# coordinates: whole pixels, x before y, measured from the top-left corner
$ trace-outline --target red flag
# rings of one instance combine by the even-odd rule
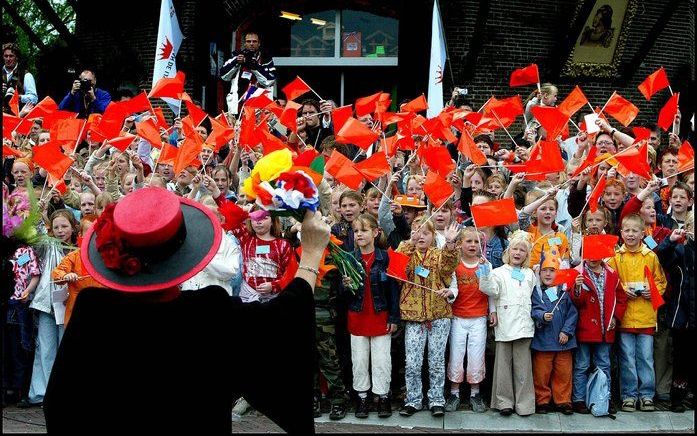
[[[560,172],[565,170],[565,164],[561,155],[561,149],[559,145],[556,141],[548,140],[540,140],[532,150],[529,161],[525,165],[525,171],[533,176],[538,175]]]
[[[190,96],[186,92],[182,91],[181,93],[178,93],[178,99],[182,101],[186,101],[193,102],[193,101]]]
[[[167,97],[177,99],[181,99],[184,89],[185,75],[183,71],[177,71],[176,76],[172,78],[163,77],[157,81],[148,95],[149,98],[160,98]]]
[[[206,143],[214,145],[217,152],[225,143],[231,140],[235,136],[235,132],[234,128],[227,126],[216,120],[216,119],[210,119],[212,130],[210,134],[206,140]]]
[[[259,95],[251,97],[244,102],[245,107],[253,108],[258,109],[263,109],[270,105],[274,103],[268,96],[268,92],[264,92]]]
[[[169,125],[168,125],[162,109],[162,108],[158,107],[154,107],[156,108],[153,108],[154,115],[156,116],[156,124],[158,128],[163,128],[167,131],[169,129]]]
[[[161,164],[174,165],[177,157],[178,152],[178,148],[170,144],[164,144],[164,145],[161,151],[158,159],[158,163]]]
[[[667,76],[663,67],[660,68],[648,76],[638,87],[638,88],[647,100],[650,100],[653,95],[658,92],[665,88],[670,86]]]
[[[335,136],[339,132],[348,119],[352,117],[353,111],[351,104],[345,106],[339,107],[333,110],[331,114],[334,132]]]
[[[20,151],[13,148],[9,147],[5,144],[3,144],[2,149],[2,155],[3,157],[14,156],[20,158],[24,157],[23,156],[23,155]]]
[[[424,193],[436,208],[440,208],[453,194],[454,190],[450,183],[436,172],[429,170],[426,177],[423,187]]]
[[[665,304],[664,300],[657,287],[654,278],[653,274],[647,264],[644,268],[644,273],[647,280],[649,284],[650,296],[653,309],[655,311],[663,305]]]
[[[355,112],[357,117],[373,113],[376,109],[376,105],[382,93],[381,91],[377,93],[369,96],[358,98],[355,103]]]
[[[371,182],[372,182],[389,173],[391,169],[386,157],[385,153],[379,152],[374,153],[368,158],[356,164],[355,163],[355,168],[362,174],[364,178]]]
[[[505,225],[518,222],[518,217],[513,198],[503,198],[505,199],[491,201],[481,204],[471,206],[471,211],[474,222],[477,227],[484,227]]]
[[[355,168],[354,163],[338,151],[334,150],[332,154],[325,164],[325,171],[333,176],[335,180],[345,185],[353,190],[357,190],[363,180],[362,174]]]
[[[694,150],[691,144],[686,140],[682,144],[680,148],[678,153],[678,157],[679,163],[678,172],[686,171],[691,168],[694,168]]]
[[[678,109],[678,105],[679,93],[676,93],[671,96],[667,102],[662,108],[659,113],[658,121],[657,123],[664,131],[668,131],[672,126],[676,116]]]
[[[139,112],[148,111],[152,109],[151,104],[146,93],[144,91],[129,100],[118,102],[117,103],[126,115],[128,115]]]
[[[296,78],[281,89],[286,96],[287,100],[294,100],[299,97],[308,92],[312,91],[311,86],[307,85],[305,81],[298,76]]]
[[[489,101],[486,105],[483,112],[484,115],[492,119],[496,128],[500,128],[501,124],[507,128],[516,120],[516,118],[524,113],[524,108],[520,96],[515,96],[499,100],[493,97]]]
[[[271,103],[264,107],[264,111],[265,110],[272,113],[278,118],[280,118],[283,112],[284,108],[280,106],[277,102],[273,101]],[[229,124],[226,119],[225,124]],[[221,115],[224,117],[223,113]]]
[[[55,102],[51,97],[46,97],[36,105],[24,118],[28,120],[41,117],[42,118],[58,110],[58,106]]]
[[[591,235],[583,236],[582,245],[582,258],[586,260],[596,261],[615,256],[615,247],[619,239],[619,236],[608,234],[600,234],[598,235]]]
[[[428,109],[428,104],[426,99],[423,93],[420,96],[400,106],[400,112],[414,112],[414,113],[423,111]]]
[[[375,112],[376,116],[378,116],[383,113],[385,113],[389,107],[391,103],[390,93],[381,93],[376,103]]]
[[[616,92],[614,92],[604,107],[603,112],[610,115],[626,127],[635,119],[639,112],[639,109],[629,101]]]
[[[98,124],[91,129],[97,133],[103,138],[107,139],[119,136],[120,132],[121,132],[126,115],[123,111],[120,106],[113,102],[108,105],[101,118]]]
[[[185,101],[186,109],[187,107],[188,114],[191,118],[194,126],[198,127],[206,118],[208,116],[206,112],[200,107],[194,103],[189,101]]]
[[[79,114],[71,111],[57,110],[49,114],[48,114],[42,118],[42,128],[44,129],[51,130],[55,124],[63,120],[70,119],[76,119]]]
[[[598,181],[595,186],[588,200],[588,206],[591,212],[595,213],[598,209],[598,200],[602,197],[606,184],[606,177],[604,174]]]
[[[556,140],[563,130],[565,126],[567,126],[569,120],[569,116],[564,114],[561,110],[555,107],[551,107],[533,106],[531,110],[533,115],[540,123],[547,133],[546,134],[547,140]]]
[[[131,134],[126,133],[125,135],[119,137],[113,138],[108,140],[108,142],[111,146],[115,147],[121,151],[125,151],[133,142],[136,136]]]
[[[72,142],[73,147],[78,140],[79,140],[84,128],[86,124],[86,120],[82,119],[67,118],[56,122],[52,127],[50,131],[50,138],[55,141],[62,142]]]
[[[399,252],[394,251],[391,247],[388,250],[388,259],[389,259],[387,271],[387,275],[391,276],[400,280],[408,281],[406,273],[407,267],[410,260],[409,256]]]
[[[15,90],[9,102],[9,106],[14,115],[19,115],[19,94],[18,90]]]
[[[654,177],[648,160],[648,144],[646,141],[639,149],[631,147],[623,151],[615,156],[615,159],[629,170],[634,173],[645,179],[650,180]]]
[[[226,127],[232,127],[229,122],[224,112],[215,117],[215,120]],[[281,106],[278,106],[281,110],[278,112],[277,117],[281,117],[280,116],[282,112],[282,108],[279,107]]]
[[[356,119],[351,116],[342,127],[335,137],[336,142],[344,144],[353,144],[365,150],[366,150],[379,138],[379,133],[372,130]]]
[[[255,134],[262,145],[263,149],[263,155],[267,155],[267,154],[280,149],[288,148],[286,144],[279,138],[275,136],[269,131],[268,124],[264,119],[255,129]]]
[[[47,185],[51,189],[55,189],[60,195],[64,195],[67,191],[67,185],[62,177],[59,178],[52,176],[49,172],[48,177],[48,181]]]
[[[645,127],[634,127],[633,126],[632,131],[635,136],[635,138],[632,145],[637,143],[641,141],[647,140],[649,139],[651,134],[651,130]]]
[[[431,145],[427,146],[423,146],[419,148],[418,153],[419,157],[423,160],[430,169],[438,173],[442,177],[447,177],[455,168],[455,164],[453,161],[447,148],[437,144],[434,146]]]
[[[162,147],[162,141],[159,129],[151,118],[143,122],[137,122],[135,123],[137,135],[149,142],[153,147],[160,148]]]
[[[218,210],[224,218],[224,222],[221,226],[226,230],[231,231],[238,228],[248,217],[248,213],[232,201],[224,201]]]
[[[566,284],[566,289],[573,289],[575,284],[575,280],[580,273],[577,269],[563,269],[557,271],[554,279],[552,285],[557,285]]]
[[[200,136],[194,129],[192,124],[190,125],[191,121],[185,117],[182,121],[182,123],[185,139],[183,143],[179,148],[177,156],[174,165],[174,174],[177,175],[189,165],[196,165],[193,163],[198,161],[198,157],[201,151],[203,144],[202,138]]]
[[[517,69],[513,71],[510,77],[510,81],[509,86],[514,87],[540,83],[538,68],[537,64],[532,64],[528,66],[520,69]]]
[[[250,149],[258,145],[261,141],[260,137],[256,134],[256,130],[254,109],[243,107],[243,112],[240,125],[240,130],[238,144],[244,147],[250,148]]]
[[[314,149],[308,149],[297,156],[293,160],[294,166],[305,167],[310,167],[315,158],[319,157],[319,153]]]
[[[290,100],[288,100],[286,105],[280,117],[279,118],[279,122],[293,132],[297,132],[297,126],[298,110],[303,106]]]
[[[586,97],[582,91],[577,85],[571,92],[558,107],[559,110],[568,117],[570,117],[578,111],[582,107],[588,103],[588,101]]]
[[[18,127],[22,120],[23,119],[6,113],[2,113],[3,119],[2,125],[3,135],[4,139],[12,140],[11,134],[14,129]]]
[[[43,168],[56,179],[61,179],[75,161],[61,152],[61,144],[54,141],[50,141],[42,146],[37,146],[33,147],[33,161],[38,165]]]

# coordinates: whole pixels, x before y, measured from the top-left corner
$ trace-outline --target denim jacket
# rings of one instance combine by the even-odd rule
[[[386,274],[389,261],[386,251],[375,248],[375,258],[369,271],[373,303],[375,312],[389,311],[388,322],[392,324],[397,324],[400,320],[399,300],[400,292],[396,280]],[[348,295],[349,303],[349,310],[356,312],[361,311],[363,307],[364,287],[364,283],[361,283],[358,289],[353,294],[351,290],[344,287],[342,282],[341,287],[342,294]],[[360,251],[357,248],[352,255],[357,259],[359,259],[365,268]]]

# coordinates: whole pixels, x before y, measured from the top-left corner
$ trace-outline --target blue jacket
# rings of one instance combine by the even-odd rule
[[[111,96],[107,91],[97,88],[94,89],[96,99],[89,104],[87,108],[85,108],[84,101],[81,93],[77,92],[73,94],[69,92],[64,98],[59,105],[59,110],[65,110],[80,113],[79,118],[84,118],[93,113],[103,113],[108,105],[111,101]]]
[[[386,251],[375,248],[375,258],[369,271],[373,304],[375,312],[388,311],[388,322],[392,324],[397,324],[400,320],[399,300],[400,290],[397,284],[396,280],[386,274],[387,268],[389,263],[389,259]],[[364,283],[361,283],[355,294],[350,290],[344,287],[342,282],[341,290],[348,298],[349,311],[359,312],[363,309],[364,287]],[[361,262],[365,268],[360,251],[357,248],[352,255]]]
[[[546,293],[538,284],[532,294],[532,317],[535,323],[535,333],[532,342],[531,349],[538,351],[564,351],[576,348],[576,339],[574,335],[578,318],[578,314],[577,310],[568,294],[560,287],[547,288],[556,292],[558,299],[552,302]],[[557,303],[559,303],[557,307],[554,311],[554,315],[551,321],[544,321],[543,315],[552,311]],[[570,338],[564,346],[559,343],[559,336],[562,331]],[[560,297],[563,301],[557,301]]]

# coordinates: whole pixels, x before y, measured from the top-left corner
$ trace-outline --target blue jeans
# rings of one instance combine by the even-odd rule
[[[609,386],[611,381],[611,364],[610,357],[612,344],[608,343],[579,343],[574,353],[573,385],[572,398],[572,402],[585,402],[586,398],[587,384],[590,368],[591,370],[591,359],[594,366],[599,368],[604,372],[607,377]]]
[[[644,334],[620,333],[620,385],[621,397],[623,401],[629,399],[653,399],[655,392],[655,379],[653,355],[653,336]]]
[[[35,314],[38,318],[38,333],[36,339],[36,346],[29,395],[29,401],[34,404],[43,402],[43,400],[53,364],[55,360],[59,344],[62,338],[64,330],[64,325],[57,325],[54,315],[36,310]]]

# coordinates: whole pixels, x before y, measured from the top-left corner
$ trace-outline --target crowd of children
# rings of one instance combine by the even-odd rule
[[[364,274],[356,290],[346,272],[333,268],[320,277],[316,292],[318,369],[315,416],[324,413],[322,395],[331,401],[330,418],[343,419],[354,397],[356,418],[392,415],[392,400],[403,399],[399,414],[407,417],[426,407],[434,417],[466,407],[480,413],[491,407],[504,416],[551,412],[588,413],[589,376],[595,368],[603,372],[613,396],[609,412],[655,411],[657,401],[669,400],[671,410],[681,413],[690,402],[695,381],[689,366],[689,344],[695,332],[693,165],[685,165],[679,132],[670,133],[664,144],[659,127],[647,126],[658,139],[649,144],[650,178],[633,173],[614,159],[617,152],[636,146],[630,131],[619,131],[602,118],[597,120],[598,134],[582,131],[568,137],[548,138],[530,108],[555,106],[558,89],[546,83],[529,101],[526,129],[509,148],[503,130],[474,129],[473,142],[488,162],[475,166],[470,155],[449,146],[452,170],[441,178],[452,194],[434,206],[429,174],[444,167],[410,147],[388,154],[385,141],[377,140],[367,151],[387,154],[390,170],[350,187],[344,175],[326,168],[319,186],[320,208],[342,249],[362,266]],[[297,269],[298,223],[290,217],[276,217],[246,198],[242,187],[265,147],[240,145],[236,136],[220,147],[206,142],[211,134],[207,120],[189,134],[178,118],[171,133],[161,130],[164,145],[184,147],[185,135],[199,135],[203,145],[197,158],[174,173],[178,160],[165,158],[165,149],[138,138],[123,151],[90,134],[69,155],[75,160],[60,181],[33,160],[32,146],[53,139],[37,118],[29,135],[4,135],[3,232],[8,283],[3,299],[4,315],[3,402],[29,407],[41,404],[56,352],[81,288],[98,286],[82,268],[79,251],[81,238],[99,214],[112,212],[114,203],[142,186],[158,186],[204,204],[217,214],[225,231],[223,243],[209,267],[182,285],[189,292],[216,283],[244,302],[269,301],[281,293]],[[559,144],[565,169],[530,178],[501,164],[527,161],[539,138]],[[471,208],[501,199],[514,199],[518,220],[505,225],[474,227]],[[360,163],[370,154],[341,144],[324,123],[317,128],[328,130],[317,151],[328,158],[339,152]],[[620,237],[613,255],[599,258],[585,252],[584,237],[605,234]],[[389,272],[394,253],[408,258],[403,276]],[[301,145],[310,132],[299,130],[293,150],[296,156],[315,147]],[[137,133],[132,116],[125,120],[123,131]],[[472,109],[462,102],[451,109],[466,114]],[[284,142],[288,133],[281,125],[275,135]],[[361,114],[361,122],[374,126],[370,115]],[[140,114],[139,123],[156,117],[152,114]],[[236,203],[249,215],[240,219]],[[244,412],[243,398],[235,411]]]

